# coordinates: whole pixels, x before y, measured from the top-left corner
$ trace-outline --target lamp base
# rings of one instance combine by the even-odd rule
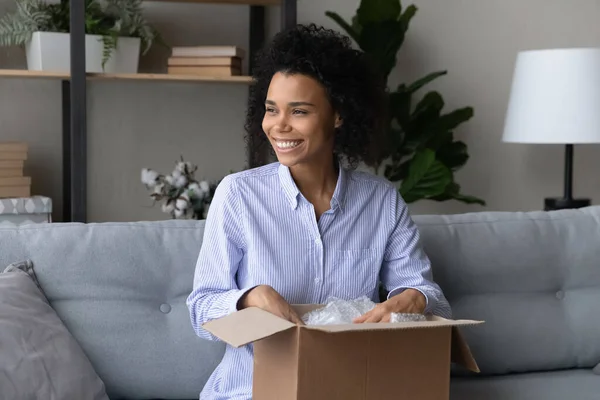
[[[589,199],[550,198],[546,198],[544,202],[544,210],[547,211],[565,209],[575,209],[590,206],[591,203]]]

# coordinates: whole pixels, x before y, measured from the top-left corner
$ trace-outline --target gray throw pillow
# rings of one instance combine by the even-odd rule
[[[598,375],[600,375],[600,363],[598,364],[593,368],[593,372]]]
[[[0,399],[108,400],[104,385],[76,340],[71,335],[47,300],[34,274],[32,262],[30,260],[8,266],[0,275]]]

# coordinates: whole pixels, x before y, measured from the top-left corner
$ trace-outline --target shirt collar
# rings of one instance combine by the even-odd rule
[[[291,173],[288,167],[280,164],[278,168],[278,173],[281,186],[293,209],[296,209],[298,205],[298,198],[300,192],[291,175]],[[332,209],[340,208],[341,211],[344,211],[348,181],[348,173],[340,163],[338,166],[339,172],[335,190],[330,204]]]
[[[291,175],[291,173],[288,167],[280,163],[278,170],[279,179],[283,190],[291,205],[293,209],[296,209],[298,202],[298,196],[300,192]]]

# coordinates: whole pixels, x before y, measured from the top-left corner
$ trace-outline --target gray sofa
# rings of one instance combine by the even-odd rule
[[[482,372],[477,377],[456,368],[453,373],[450,398],[458,400],[600,399],[600,377],[592,371],[600,360],[600,206],[574,211],[515,213],[476,213],[447,216],[413,216],[420,228],[426,249],[433,262],[435,279],[442,286],[457,318],[482,319],[486,324],[463,330]],[[0,228],[0,267],[24,259],[31,259],[40,284],[54,309],[88,356],[112,399],[196,399],[206,379],[220,359],[222,348],[220,344],[201,340],[192,332],[185,301],[191,289],[196,257],[202,240],[203,221],[164,221],[149,222],[88,224],[50,224]]]

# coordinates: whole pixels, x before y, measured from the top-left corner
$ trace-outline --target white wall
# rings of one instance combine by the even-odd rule
[[[440,90],[449,108],[471,105],[475,110],[475,118],[460,128],[457,135],[469,145],[471,160],[457,176],[466,193],[487,199],[487,207],[469,206],[456,202],[420,202],[412,206],[413,213],[449,213],[485,210],[540,210],[545,196],[559,196],[562,191],[563,150],[562,146],[544,146],[505,144],[500,141],[516,53],[524,49],[600,45],[600,1],[578,0],[576,8],[569,2],[556,0],[500,1],[462,0],[414,0],[419,10],[410,29],[391,83],[414,79],[434,70],[447,69],[450,73],[429,87]],[[92,82],[89,87],[88,108],[89,138],[89,216],[91,221],[156,219],[165,217],[151,203],[139,181],[139,170],[146,165],[168,171],[180,154],[199,164],[202,175],[212,179],[244,166],[243,127],[247,87],[239,85],[139,82]],[[34,190],[54,198],[59,219],[61,200],[61,158],[60,82],[0,79],[0,140],[27,139],[32,147],[29,170],[34,180]],[[231,43],[247,47],[248,9],[242,6],[148,3],[148,16],[173,44],[212,44]],[[592,198],[594,204],[600,203],[599,146],[582,146],[575,149],[575,195]],[[314,22],[331,27],[337,27],[323,14],[327,10],[334,10],[350,19],[358,3],[352,0],[298,0],[299,22]],[[0,49],[0,68],[24,67],[24,57],[18,49]],[[143,71],[162,71],[166,52],[157,47],[141,61]],[[269,12],[270,30],[277,30],[278,7]],[[12,1],[0,0],[0,11],[12,7]],[[225,29],[216,26],[224,20],[227,24]]]

